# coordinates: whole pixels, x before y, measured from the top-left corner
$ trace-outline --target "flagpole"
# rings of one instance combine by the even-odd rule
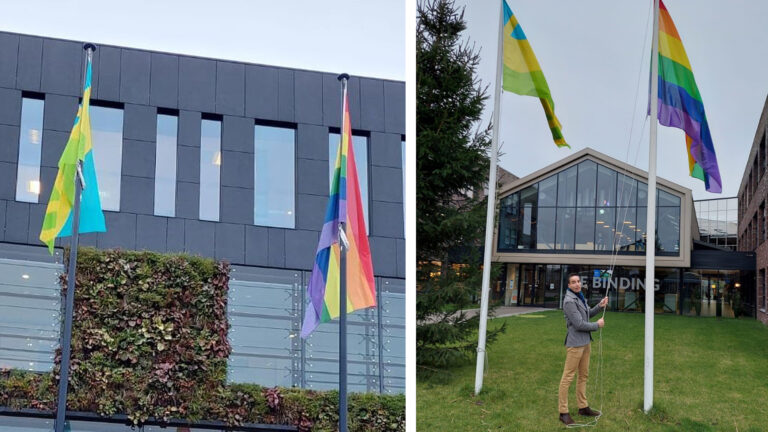
[[[657,151],[656,147],[657,133],[658,103],[658,38],[659,16],[659,0],[654,0],[651,67],[650,112],[651,119],[650,126],[648,189],[646,244],[645,316],[644,382],[644,410],[647,414],[653,405],[654,329],[655,275],[655,252],[656,200],[656,167]]]
[[[475,387],[476,396],[482,390],[485,355],[487,320],[488,313],[489,291],[494,224],[496,193],[497,163],[499,124],[499,116],[501,93],[501,75],[503,44],[502,32],[503,26],[503,0],[500,1],[497,55],[496,78],[494,90],[494,106],[492,122],[492,141],[490,159],[490,168],[488,185],[487,208],[482,283],[481,305],[478,342]]]
[[[55,426],[55,432],[63,432],[66,420],[66,407],[71,349],[71,342],[76,274],[76,268],[79,234],[80,201],[82,190],[85,186],[80,162],[78,159],[76,174],[73,180],[75,184],[75,191],[72,216],[72,233],[70,247],[69,267],[67,277],[66,306],[65,310],[64,331],[62,338],[62,349],[60,367],[60,375]],[[92,54],[96,47],[90,43],[86,43],[83,48],[87,52],[83,83],[85,82],[88,64],[92,59]]]
[[[339,432],[347,432],[347,322],[347,286],[346,257],[348,245],[345,233],[345,220],[339,220],[340,272],[340,290],[339,299],[340,309],[339,332]],[[340,139],[340,152],[344,150],[342,148],[345,131],[345,124],[344,120],[345,112],[344,106],[346,99],[347,86],[349,75],[344,73],[337,77],[341,83],[342,109]],[[353,145],[350,141],[349,145]]]

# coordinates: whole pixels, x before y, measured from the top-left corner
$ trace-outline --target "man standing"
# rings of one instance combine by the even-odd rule
[[[565,365],[559,388],[559,420],[568,425],[575,424],[569,413],[568,406],[568,392],[575,373],[579,370],[576,391],[579,415],[588,416],[600,416],[601,412],[590,409],[586,397],[586,389],[589,370],[591,333],[604,326],[604,321],[601,317],[596,323],[588,320],[599,313],[601,308],[607,307],[608,297],[603,298],[598,305],[590,309],[582,292],[580,277],[577,273],[571,273],[568,277],[568,287],[563,302],[563,309],[567,327],[567,332],[565,343],[567,350]]]

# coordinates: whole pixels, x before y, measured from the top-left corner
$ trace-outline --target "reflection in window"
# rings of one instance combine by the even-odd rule
[[[0,259],[0,369],[12,368],[42,372],[51,371],[54,359],[54,353],[59,341],[61,296],[58,284],[58,276],[62,269],[60,265],[44,263]]]
[[[645,251],[647,184],[589,160],[585,160],[522,190],[501,198],[498,245],[498,252],[537,250],[551,250],[553,230],[556,250],[596,251],[607,253],[616,250],[622,253],[634,253]],[[656,247],[659,255],[679,255],[679,219],[681,200],[679,196],[658,189],[659,208],[670,209],[662,214],[658,213],[658,222],[667,224],[662,232],[666,239],[664,246]],[[557,195],[553,193],[554,179],[557,179]],[[550,227],[553,216],[556,222],[554,230]],[[699,205],[701,213],[705,213],[704,205]]]
[[[368,212],[368,159],[367,138],[363,136],[353,135],[352,138],[353,150],[355,154],[355,161],[357,170],[364,216],[366,228],[366,232],[370,232]],[[333,174],[335,166],[339,143],[340,143],[340,135],[335,133],[329,133],[329,188],[332,187]]]
[[[21,124],[20,130],[16,192],[16,201],[37,203],[41,192],[40,175],[40,168],[42,141],[44,100],[23,97],[22,101]]]
[[[577,206],[591,207],[595,205],[596,188],[597,164],[592,161],[587,160],[578,164]]]
[[[523,249],[535,249],[536,244],[536,240],[535,236],[537,227],[537,185],[533,185],[521,191],[520,200],[520,215],[519,236],[518,248]]]
[[[558,196],[557,205],[560,207],[571,207],[576,205],[577,167],[575,166],[563,171],[558,174]]]
[[[199,218],[202,220],[219,221],[220,184],[221,152],[221,121],[204,119],[201,121],[200,178]]]
[[[607,168],[601,165],[598,165],[597,180],[597,206],[601,207],[616,206],[616,188],[617,172],[609,168]]]
[[[558,175],[554,175],[550,177],[539,182],[539,190],[538,205],[541,207],[551,206],[555,206],[557,202],[556,197],[557,199]]]
[[[382,343],[382,393],[388,394],[405,393],[405,371],[406,367],[405,338],[406,319],[405,314],[405,281],[401,279],[383,279],[378,290],[381,294],[381,319],[380,323]]]
[[[254,224],[258,225],[287,228],[295,228],[295,129],[255,125],[254,170]]]
[[[519,204],[518,206],[519,196],[518,192],[501,199],[500,206],[498,242],[498,248],[500,251],[517,249],[517,243],[519,214]]]
[[[556,208],[552,207],[542,207],[538,209],[537,222],[537,232],[536,237],[537,245],[537,249],[542,250],[553,250],[555,242],[556,214]]]
[[[657,227],[657,246],[660,252],[679,252],[679,233],[680,211],[679,207],[659,207],[657,210],[657,220],[659,223]]]
[[[574,250],[574,245],[575,213],[575,208],[557,208],[557,249],[562,250]]]
[[[595,222],[595,210],[592,206],[587,208],[576,208],[576,215],[575,238],[575,250],[594,250],[594,242],[596,225]]]
[[[123,121],[123,110],[118,108],[111,108],[91,105],[90,110],[91,129],[93,148],[93,154],[101,202],[103,210],[120,211],[120,197],[122,158]]]
[[[178,117],[170,115],[158,114],[157,119],[157,130],[155,176],[154,214],[160,216],[175,217],[176,170],[177,168],[177,143]]]
[[[616,230],[615,221],[616,223],[615,208],[600,208],[597,210],[596,221],[596,225],[595,240],[596,250],[603,251],[612,251],[614,234]]]

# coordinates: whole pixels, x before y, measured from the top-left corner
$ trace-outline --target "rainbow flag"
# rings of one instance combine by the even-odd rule
[[[82,170],[86,188],[82,192],[80,211],[79,232],[106,232],[105,221],[100,201],[92,149],[89,109],[91,91],[92,59],[89,52],[82,102],[79,107],[70,136],[58,164],[59,169],[51,193],[39,239],[48,246],[49,252],[53,253],[54,242],[56,237],[70,236],[72,232],[72,213],[75,191],[75,178],[77,170],[77,161],[83,161]]]
[[[339,225],[343,220],[346,224],[345,232],[349,245],[346,256],[347,313],[376,305],[376,296],[370,250],[366,230],[356,166],[353,149],[348,97],[345,89],[343,100],[343,114],[341,141],[337,154],[329,201],[327,206],[325,220],[321,233],[311,278],[307,290],[310,302],[304,318],[301,333],[302,338],[308,337],[321,322],[328,322],[340,315],[340,240]]]
[[[658,119],[660,124],[685,130],[690,175],[704,181],[707,192],[722,193],[722,184],[716,156],[701,97],[694,78],[691,66],[679,35],[670,15],[664,4],[660,0],[659,21],[658,96],[659,102]]]
[[[564,139],[561,130],[561,125],[554,112],[555,106],[545,77],[529,43],[526,36],[506,1],[502,0],[504,13],[502,34],[503,46],[503,75],[502,86],[504,90],[522,95],[534,96],[539,98],[545,113],[555,144],[559,147],[570,147]]]

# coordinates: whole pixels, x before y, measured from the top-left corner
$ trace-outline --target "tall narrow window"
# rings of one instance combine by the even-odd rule
[[[173,217],[175,216],[175,205],[177,145],[178,117],[173,115],[158,114],[157,121],[156,155],[155,174],[154,215]]]
[[[113,108],[91,105],[90,113],[94,163],[95,165],[101,202],[103,210],[120,211],[120,206],[123,127],[123,110],[119,108]]]
[[[255,125],[254,162],[254,224],[274,227],[295,228],[295,129]]]
[[[44,100],[23,97],[22,103],[21,126],[20,130],[16,196],[16,201],[37,203],[41,192],[40,181],[40,167],[42,139]]]
[[[200,179],[199,219],[203,220],[219,221],[220,183],[221,151],[221,122],[216,120],[211,120],[203,119],[201,124]]]
[[[369,205],[368,196],[368,187],[367,138],[363,136],[353,135],[352,139],[354,148],[356,166],[357,170],[366,227],[366,232],[370,232],[368,210]],[[333,172],[335,167],[336,157],[340,140],[340,135],[335,133],[329,133],[329,185],[332,186]]]

